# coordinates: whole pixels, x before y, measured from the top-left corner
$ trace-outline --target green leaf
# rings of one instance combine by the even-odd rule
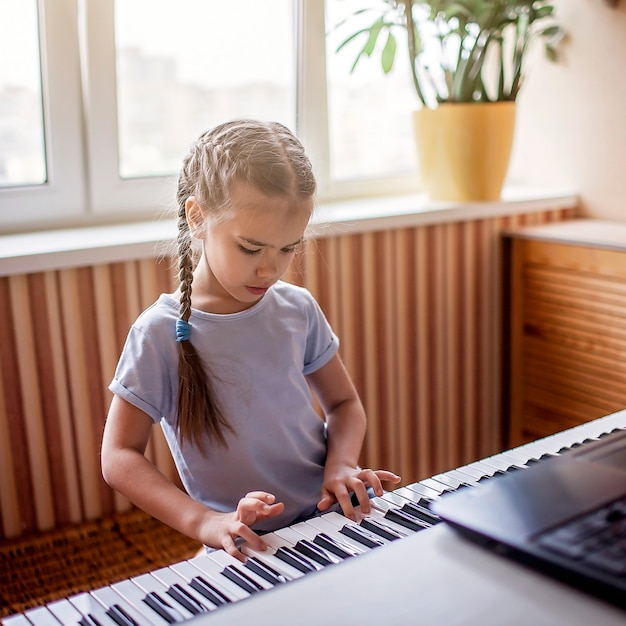
[[[397,44],[396,39],[391,31],[389,30],[387,40],[383,49],[381,57],[381,63],[383,71],[386,75],[390,72],[393,66],[395,58],[397,48]]]

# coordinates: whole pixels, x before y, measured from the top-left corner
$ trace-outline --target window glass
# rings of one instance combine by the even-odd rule
[[[115,19],[119,171],[121,178],[149,177],[177,172],[189,145],[201,132],[223,121],[243,116],[280,121],[295,130],[296,108],[296,62],[294,0],[239,0],[235,2],[210,0],[115,0]]]
[[[378,178],[407,174],[412,176],[416,171],[416,157],[413,138],[412,111],[419,105],[412,88],[405,41],[400,28],[394,69],[385,76],[380,65],[380,52],[386,38],[381,36],[377,49],[370,58],[362,57],[352,73],[351,68],[358,53],[365,43],[366,35],[357,38],[337,53],[339,44],[360,28],[369,27],[380,13],[375,11],[352,16],[357,11],[364,8],[386,5],[382,0],[366,2],[362,0],[326,0],[326,20],[327,34],[326,43],[330,165],[331,179],[337,181],[353,179]]]
[[[0,0],[0,187],[10,187],[42,184],[46,182],[46,170],[40,60],[37,0],[23,0],[16,2],[9,0]]]

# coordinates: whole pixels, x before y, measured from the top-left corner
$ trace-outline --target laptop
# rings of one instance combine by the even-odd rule
[[[488,480],[484,484],[448,493],[431,504],[431,509],[462,535],[484,546],[622,607],[626,607],[626,431],[616,431],[599,440],[569,451],[560,456],[544,460],[523,470]]]

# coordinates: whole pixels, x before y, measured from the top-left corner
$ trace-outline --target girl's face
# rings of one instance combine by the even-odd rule
[[[187,217],[193,236],[202,240],[202,257],[195,271],[192,293],[192,305],[202,310],[217,313],[232,313],[247,309],[261,299],[269,288],[284,275],[302,239],[313,208],[313,199],[295,200],[281,196],[267,196],[254,187],[240,182],[233,186],[230,206],[225,217],[217,222],[204,218],[202,211],[193,198],[187,200]]]

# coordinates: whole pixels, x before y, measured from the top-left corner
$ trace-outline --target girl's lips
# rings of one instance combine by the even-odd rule
[[[264,295],[270,287],[260,287],[246,286],[246,288],[251,294],[256,295]]]

